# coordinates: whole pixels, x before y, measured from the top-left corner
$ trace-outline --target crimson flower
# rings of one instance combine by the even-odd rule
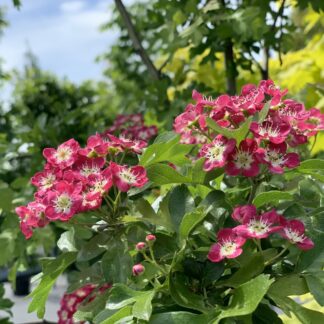
[[[63,221],[67,221],[75,214],[79,211],[82,200],[81,192],[82,188],[82,183],[69,183],[65,181],[59,181],[54,185],[53,189],[49,190],[44,197],[43,202],[46,207],[45,212],[46,217],[52,220],[56,220],[59,219]]]
[[[244,206],[239,206],[235,207],[231,215],[233,219],[240,223],[242,223],[245,221],[243,220],[249,219],[256,216],[257,214],[257,210],[255,206],[253,205],[242,205]]]
[[[235,233],[246,238],[255,238],[259,239],[268,237],[272,233],[280,230],[283,226],[273,226],[279,222],[279,216],[274,209],[270,211],[259,215],[255,214],[247,215],[243,220],[243,224],[238,226],[233,229]]]
[[[246,139],[240,142],[239,147],[234,150],[228,157],[228,162],[225,170],[228,175],[235,176],[241,174],[247,177],[252,177],[258,175],[259,171],[258,161],[256,157],[255,153],[258,147],[256,141],[251,139]]]
[[[306,236],[305,235],[305,228],[304,224],[300,221],[295,219],[291,220],[287,220],[282,217],[280,218],[280,222],[282,225],[282,229],[279,233],[279,234],[290,242],[290,243],[295,244],[301,249],[303,250],[307,250],[311,249],[315,246],[314,245],[313,241]]]
[[[132,187],[140,187],[144,186],[148,179],[146,175],[146,171],[144,167],[140,166],[136,166],[130,167],[126,165],[119,165],[111,161],[110,167],[113,177],[114,184],[118,187],[119,191],[126,192]]]
[[[240,255],[243,251],[241,247],[245,244],[246,239],[238,235],[230,228],[224,228],[219,231],[217,235],[217,243],[212,245],[208,254],[208,259],[213,262],[219,262],[225,258],[235,258]]]
[[[280,174],[284,173],[284,167],[293,168],[297,167],[300,163],[299,155],[296,153],[286,153],[287,149],[287,144],[285,143],[275,144],[271,143],[265,148],[258,148],[256,155],[260,162],[268,165],[270,172]]]
[[[217,135],[215,139],[209,144],[203,145],[199,152],[199,157],[205,157],[204,168],[205,171],[209,171],[215,168],[219,168],[224,166],[226,162],[228,156],[234,149],[237,142],[233,139],[228,139],[222,135]]]
[[[61,169],[64,169],[70,166],[75,162],[77,155],[78,151],[80,147],[79,143],[73,139],[71,139],[59,145],[57,149],[51,148],[45,148],[43,151],[43,155],[47,161],[49,163],[55,167],[55,166]]]

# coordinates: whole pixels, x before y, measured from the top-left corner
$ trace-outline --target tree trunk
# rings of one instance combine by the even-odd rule
[[[236,80],[237,74],[236,65],[234,59],[233,48],[233,44],[231,40],[227,40],[226,44],[225,42],[224,54],[226,81],[226,85],[227,93],[231,95],[235,95],[236,91]]]

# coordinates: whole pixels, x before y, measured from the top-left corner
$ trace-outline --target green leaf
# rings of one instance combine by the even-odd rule
[[[181,311],[175,312],[176,311],[172,312],[162,313],[152,315],[152,316],[150,320],[150,324],[204,324],[208,323],[208,318],[206,315],[202,314],[201,315],[195,314],[188,312]]]
[[[160,162],[171,162],[180,165],[185,163],[189,160],[185,157],[191,150],[193,147],[193,145],[179,144],[180,135],[170,132],[166,134],[162,134],[156,139],[154,143],[147,148],[142,155],[140,159],[140,164],[147,167],[152,164]]]
[[[111,309],[119,309],[127,305],[133,304],[136,300],[138,296],[139,297],[146,293],[142,291],[137,291],[130,288],[123,284],[116,283],[111,289],[110,295],[109,297],[106,306],[106,308]]]
[[[227,308],[222,310],[220,314],[216,319],[215,323],[219,323],[220,320],[226,318],[247,315],[253,313],[258,306],[261,301],[268,290],[274,279],[270,279],[269,275],[263,274],[245,283],[234,290],[233,297],[230,304]]]
[[[157,163],[158,164],[154,164],[147,167],[147,175],[150,181],[152,181],[154,184],[161,185],[176,183],[180,184],[185,183],[189,183],[193,180],[190,177],[184,176],[179,173],[171,167],[170,166],[165,164]]]
[[[238,128],[233,130],[219,126],[213,119],[209,118],[206,119],[207,125],[212,129],[218,133],[223,135],[228,138],[233,138],[239,143],[244,139],[249,131],[250,125],[252,121],[252,117],[250,117]]]
[[[177,231],[178,233],[179,227],[185,214],[190,212],[193,210],[194,206],[194,201],[190,194],[189,190],[188,189],[185,185],[181,185],[176,187],[170,192],[169,203],[168,207],[172,223],[174,227],[175,231]]]
[[[192,178],[191,182],[193,183],[197,183],[207,185],[209,184],[209,182],[217,178],[223,174],[224,174],[224,169],[222,168],[217,168],[211,171],[207,172],[203,170],[203,166],[205,159],[206,158],[201,158],[199,159],[198,159],[193,168],[192,173]]]
[[[270,191],[261,193],[254,198],[252,203],[258,208],[266,204],[271,203],[276,203],[282,200],[293,200],[293,195],[287,192],[276,191],[274,190],[275,191]]]
[[[123,323],[118,321],[131,317],[132,319],[132,307],[130,306],[126,306],[118,310],[112,310],[108,309],[104,310],[97,315],[94,319],[94,323],[97,324],[112,324]]]
[[[153,297],[154,299],[155,291],[153,290],[151,291],[145,291],[144,294],[136,298],[136,302],[133,306],[132,313],[134,317],[147,321],[149,321],[152,311],[152,304],[151,304]]]
[[[43,318],[45,313],[45,305],[49,294],[52,288],[58,277],[62,274],[64,270],[76,260],[77,253],[73,252],[68,252],[61,255],[55,259],[47,260],[44,262],[42,279],[37,287],[33,291],[28,297],[32,297],[32,301],[29,305],[28,312],[32,312],[37,311],[37,315],[39,318]]]
[[[60,238],[57,243],[58,248],[63,252],[73,252],[77,251],[77,249],[75,245],[75,232],[74,228],[71,228],[70,230],[63,233],[62,233]]]
[[[104,252],[107,248],[106,244],[110,238],[106,233],[101,233],[94,235],[89,241],[84,244],[78,254],[77,260],[81,262],[88,261],[93,259]]]
[[[286,296],[297,295],[302,295],[308,292],[309,291],[306,282],[304,278],[296,274],[292,274],[294,275],[290,275],[282,277],[276,280],[271,286],[269,290],[269,294],[270,294],[274,293],[279,294],[284,297]]]
[[[265,103],[261,111],[257,113],[258,117],[258,123],[262,123],[264,121],[268,114],[270,107],[270,101],[269,101]]]
[[[252,278],[262,273],[264,269],[264,257],[259,254],[256,254],[252,255],[249,261],[245,264],[227,280],[224,282],[222,282],[222,285],[226,285],[233,287],[238,287]]]
[[[123,242],[115,238],[109,242],[109,249],[103,256],[101,262],[102,270],[105,278],[107,282],[113,282],[126,283],[127,279],[131,274],[132,259],[128,252],[126,247],[125,247]]]
[[[305,274],[304,276],[306,280],[309,289],[311,293],[314,297],[317,302],[322,306],[324,306],[324,272],[322,271],[317,271],[319,272],[314,272]]]
[[[297,168],[297,170],[316,170],[316,171],[320,170],[324,170],[324,160],[322,159],[311,159],[301,162],[300,164]]]
[[[324,314],[313,310],[302,307],[301,305],[291,299],[291,298],[280,295],[280,291],[275,291],[277,292],[270,292],[272,293],[268,295],[276,304],[279,308],[280,308],[289,316],[291,312],[295,314],[295,315],[299,320],[302,324],[320,324],[324,323]]]
[[[136,209],[140,212],[143,217],[153,219],[157,219],[157,215],[151,205],[146,199],[142,198],[135,200]]]
[[[202,296],[195,294],[186,286],[185,281],[185,277],[182,273],[178,272],[170,275],[169,280],[169,287],[171,296],[174,301],[179,305],[186,308],[193,309],[203,312],[206,312],[206,307],[204,304]]]
[[[186,214],[184,216],[180,224],[179,231],[179,240],[181,244],[185,244],[185,242],[188,238],[189,235],[196,226],[206,217],[207,213],[205,212],[205,208],[201,207],[199,207],[193,211]]]

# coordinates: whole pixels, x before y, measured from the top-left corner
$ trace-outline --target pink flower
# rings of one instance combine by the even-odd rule
[[[32,236],[33,232],[33,228],[42,227],[44,227],[48,222],[46,219],[44,214],[45,206],[41,203],[37,201],[29,202],[27,206],[21,206],[16,208],[15,210],[18,215],[20,219],[20,228],[26,239],[28,239]]]
[[[143,274],[145,270],[144,266],[141,264],[137,264],[133,266],[132,271],[133,275],[135,276],[139,276]]]
[[[46,191],[52,188],[56,181],[62,177],[62,173],[59,169],[57,170],[53,169],[49,169],[36,173],[31,179],[31,183],[37,187],[38,187],[38,191],[39,195],[43,195]]]
[[[243,225],[240,225],[234,228],[234,232],[246,238],[255,238],[259,239],[268,237],[272,233],[280,230],[283,226],[272,226],[279,222],[279,215],[273,210],[269,211],[260,215],[252,215],[248,216],[243,219]]]
[[[308,136],[312,136],[316,135],[318,131],[320,131],[324,129],[324,114],[321,113],[319,109],[313,108],[312,107],[309,111],[309,116],[307,120],[299,122],[298,124],[298,128],[302,131],[309,131],[305,134]]]
[[[280,223],[281,223],[283,227],[281,231],[279,233],[282,237],[286,238],[290,243],[295,244],[301,249],[304,250],[308,250],[313,248],[314,244],[312,240],[305,236],[305,229],[304,224],[300,221],[295,219],[291,220],[287,220],[282,217],[280,219]]]
[[[240,223],[242,223],[245,221],[243,220],[249,219],[256,216],[257,214],[257,210],[255,206],[253,205],[245,205],[243,206],[239,206],[235,207],[231,215],[233,219]]]
[[[137,166],[129,167],[125,165],[122,166],[112,162],[110,166],[113,176],[113,180],[116,185],[121,192],[126,192],[132,187],[141,187],[145,185],[148,180],[145,168],[141,166]]]
[[[79,153],[80,155],[88,157],[105,156],[107,155],[109,146],[110,146],[108,142],[104,141],[102,137],[98,134],[89,137],[87,141],[87,146],[83,149],[79,149]]]
[[[237,235],[231,228],[224,228],[218,232],[217,237],[218,242],[212,245],[208,254],[208,259],[213,262],[219,262],[225,258],[235,258],[240,255],[243,251],[241,247],[243,246],[246,240],[242,237]]]
[[[82,192],[82,202],[80,207],[80,211],[94,210],[100,207],[102,203],[102,196],[100,192],[94,191],[85,191],[87,192]]]
[[[88,158],[84,156],[79,156],[73,166],[74,174],[75,177],[80,180],[85,180],[86,182],[90,175],[100,174],[102,168],[104,167],[105,163],[105,159],[102,157],[92,158]]]
[[[205,157],[204,168],[205,171],[209,171],[215,168],[219,168],[224,166],[226,162],[227,157],[234,149],[237,142],[233,139],[228,139],[222,135],[217,135],[215,139],[211,142],[213,143],[203,145],[199,153],[199,157]]]
[[[251,131],[257,139],[265,139],[275,144],[278,144],[284,142],[289,134],[291,128],[289,124],[282,122],[280,122],[282,123],[269,121],[268,120],[259,124],[256,122],[252,122],[250,126]]]
[[[118,138],[110,134],[106,135],[108,136],[111,142],[112,146],[119,148],[120,151],[128,150],[138,154],[141,154],[143,150],[147,145],[146,141],[140,140],[134,140],[123,137]]]
[[[259,171],[258,161],[257,161],[255,153],[258,147],[256,141],[250,139],[246,139],[240,142],[239,148],[235,148],[234,152],[231,153],[228,158],[228,162],[225,170],[228,175],[235,176],[241,174],[247,177],[252,177],[258,175]]]
[[[278,112],[278,116],[284,121],[288,123],[293,123],[296,121],[304,120],[308,118],[309,114],[310,113],[305,110],[305,108],[303,104],[296,101],[295,100],[287,99],[288,100],[284,100],[282,105],[280,105],[277,111]]]
[[[113,184],[113,176],[111,167],[110,166],[105,169],[99,173],[90,175],[88,179],[88,183],[90,186],[90,191],[94,192],[95,193],[99,193],[102,195],[107,192],[109,191]]]
[[[56,220],[59,219],[63,221],[67,221],[75,214],[79,212],[80,207],[82,200],[81,194],[82,187],[82,183],[68,183],[65,181],[60,181],[54,185],[53,189],[49,190],[43,200],[44,205],[46,206],[45,213],[46,217],[52,220]]]
[[[287,149],[287,144],[285,143],[275,144],[271,143],[265,148],[259,148],[257,151],[257,157],[260,162],[268,165],[269,169],[272,173],[282,174],[284,171],[284,167],[293,168],[297,167],[300,163],[299,155],[296,153],[286,153]]]
[[[281,90],[279,87],[275,86],[274,82],[271,80],[263,80],[259,82],[258,88],[261,89],[266,94],[272,97],[271,102],[271,106],[275,106],[279,104],[281,101],[282,97],[286,95],[288,91],[287,89],[286,89],[282,91]]]
[[[64,169],[70,166],[75,162],[79,148],[80,148],[79,143],[73,139],[71,139],[67,141],[60,145],[59,145],[57,149],[51,148],[45,148],[43,151],[43,155],[47,161],[48,162],[52,165],[57,167],[61,169]]]
[[[296,130],[292,128],[289,135],[288,136],[286,140],[289,146],[294,147],[307,143],[308,139],[306,135],[302,134],[299,130]]]

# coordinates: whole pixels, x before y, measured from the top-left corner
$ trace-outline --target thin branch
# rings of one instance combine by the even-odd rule
[[[135,51],[137,51],[151,76],[156,80],[157,80],[161,79],[161,75],[160,73],[156,68],[150,58],[143,46],[138,33],[135,28],[134,24],[132,23],[131,18],[129,14],[122,1],[123,0],[115,0],[115,3],[128,32],[130,38],[133,44]]]

